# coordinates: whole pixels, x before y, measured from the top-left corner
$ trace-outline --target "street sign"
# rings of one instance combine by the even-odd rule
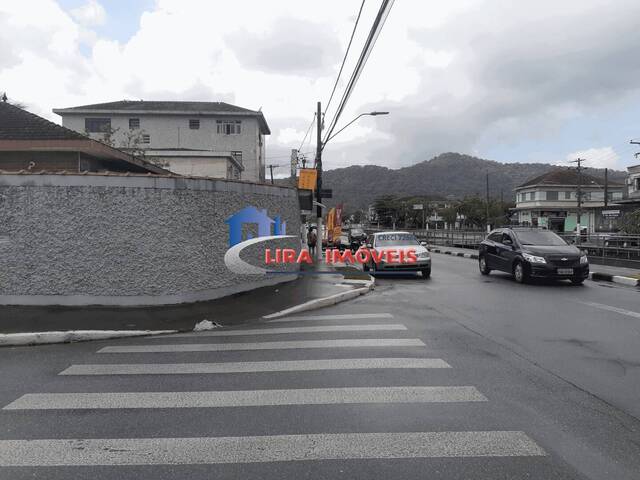
[[[614,210],[602,210],[601,214],[602,214],[603,217],[610,218],[618,218],[620,215],[620,210],[618,209]]]
[[[328,199],[332,198],[332,189],[321,189],[320,191],[322,199],[323,198]]]
[[[301,189],[311,190],[315,191],[317,180],[317,169],[300,169],[299,171],[298,188]]]
[[[413,210],[421,210],[425,207],[421,204],[414,204],[413,206]]]
[[[312,190],[304,189],[298,189],[298,195],[300,207],[301,211],[313,211],[313,194]]]

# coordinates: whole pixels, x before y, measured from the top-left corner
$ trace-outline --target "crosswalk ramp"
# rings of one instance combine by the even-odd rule
[[[381,416],[412,405],[428,411],[432,408],[483,408],[495,401],[474,385],[430,384],[437,371],[439,380],[455,370],[447,359],[430,356],[426,344],[389,313],[301,316],[252,327],[223,328],[197,334],[182,334],[123,342],[97,349],[88,362],[73,364],[57,373],[55,391],[26,393],[3,406],[0,415],[29,415],[29,419],[55,414],[89,424],[92,417],[115,414],[111,420],[117,424],[120,413],[164,411],[168,422],[179,413],[180,419],[241,410],[245,434],[233,436],[217,434],[215,428],[206,436],[157,436],[153,430],[115,438],[87,429],[85,437],[0,438],[0,479],[3,467],[55,467],[249,464],[279,462],[298,462],[478,458],[544,458],[547,454],[525,431],[504,429],[412,431],[369,431],[366,416],[374,411]],[[327,416],[320,431],[288,433],[292,425],[274,423],[267,434],[252,435],[252,425],[271,421],[266,409],[286,409],[280,416],[294,423],[302,411],[309,417],[321,408],[323,414],[347,406],[362,410],[362,414],[348,423],[362,426],[358,431],[344,431]],[[238,388],[248,375],[258,375],[269,388]],[[79,386],[84,378],[89,385],[100,385],[99,391],[64,391],[65,381]],[[328,384],[337,373],[342,384],[310,388],[311,378]],[[387,380],[410,373],[411,386]],[[174,391],[172,379],[184,379],[178,385],[191,384],[191,388]],[[125,389],[137,377],[144,389]],[[205,389],[209,378],[226,388]],[[362,386],[363,378],[377,384]],[[225,354],[240,356],[229,362]]]

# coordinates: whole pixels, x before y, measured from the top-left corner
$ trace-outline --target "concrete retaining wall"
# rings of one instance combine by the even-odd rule
[[[0,175],[0,304],[77,305],[155,305],[207,300],[296,278],[297,266],[290,265],[285,274],[262,277],[233,274],[223,263],[224,254],[229,246],[229,230],[225,220],[242,208],[250,205],[267,212],[270,217],[280,215],[287,223],[287,233],[297,235],[301,227],[296,190],[288,188],[222,180],[135,176],[93,175],[7,175]],[[265,246],[299,248],[301,242],[296,238],[279,240],[246,249],[241,257],[255,265],[263,261]]]

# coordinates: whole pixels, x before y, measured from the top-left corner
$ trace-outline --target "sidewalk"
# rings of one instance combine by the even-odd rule
[[[78,330],[192,330],[196,323],[206,320],[222,325],[234,325],[258,319],[265,315],[280,311],[306,302],[338,294],[358,287],[358,285],[340,284],[346,278],[344,273],[324,264],[320,264],[317,274],[310,273],[315,266],[303,270],[302,275],[295,281],[245,292],[211,301],[179,305],[144,307],[40,307],[0,306],[0,333],[32,332]]]
[[[591,276],[595,276],[594,280],[614,281],[609,277],[621,277],[639,281],[638,285],[640,285],[640,271],[637,269],[602,265],[591,263],[590,268]],[[473,259],[477,259],[478,250],[433,245],[429,245],[430,252],[445,254]],[[633,285],[632,281],[624,281],[623,283]]]

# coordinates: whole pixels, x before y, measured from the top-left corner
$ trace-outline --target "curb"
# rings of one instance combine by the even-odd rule
[[[478,259],[478,254],[474,254],[461,252],[456,252],[449,250],[435,249],[431,248],[429,252],[445,254],[447,255],[466,258],[474,259]]]
[[[40,332],[0,334],[0,347],[7,346],[20,346],[77,342],[132,337],[158,335],[172,333],[176,333],[178,330],[163,330],[159,331],[143,330],[123,330],[119,331],[115,330],[76,330],[74,331],[62,331]]]
[[[597,272],[591,272],[589,275],[589,279],[593,281],[604,281],[621,284],[629,286],[640,286],[640,279]],[[478,259],[478,255],[474,254],[459,252],[454,252],[449,250],[437,249],[433,248],[429,250],[434,253],[438,253],[442,254],[473,259]]]
[[[265,320],[271,320],[283,317],[296,313],[313,310],[337,304],[357,297],[365,294],[374,289],[375,279],[370,276],[370,280],[366,281],[357,281],[353,280],[349,283],[358,283],[364,286],[344,292],[340,292],[326,297],[315,299],[309,301],[262,317]]]
[[[640,280],[630,277],[620,276],[603,273],[597,272],[591,272],[588,277],[593,281],[604,281],[621,284],[629,286],[640,286]]]

